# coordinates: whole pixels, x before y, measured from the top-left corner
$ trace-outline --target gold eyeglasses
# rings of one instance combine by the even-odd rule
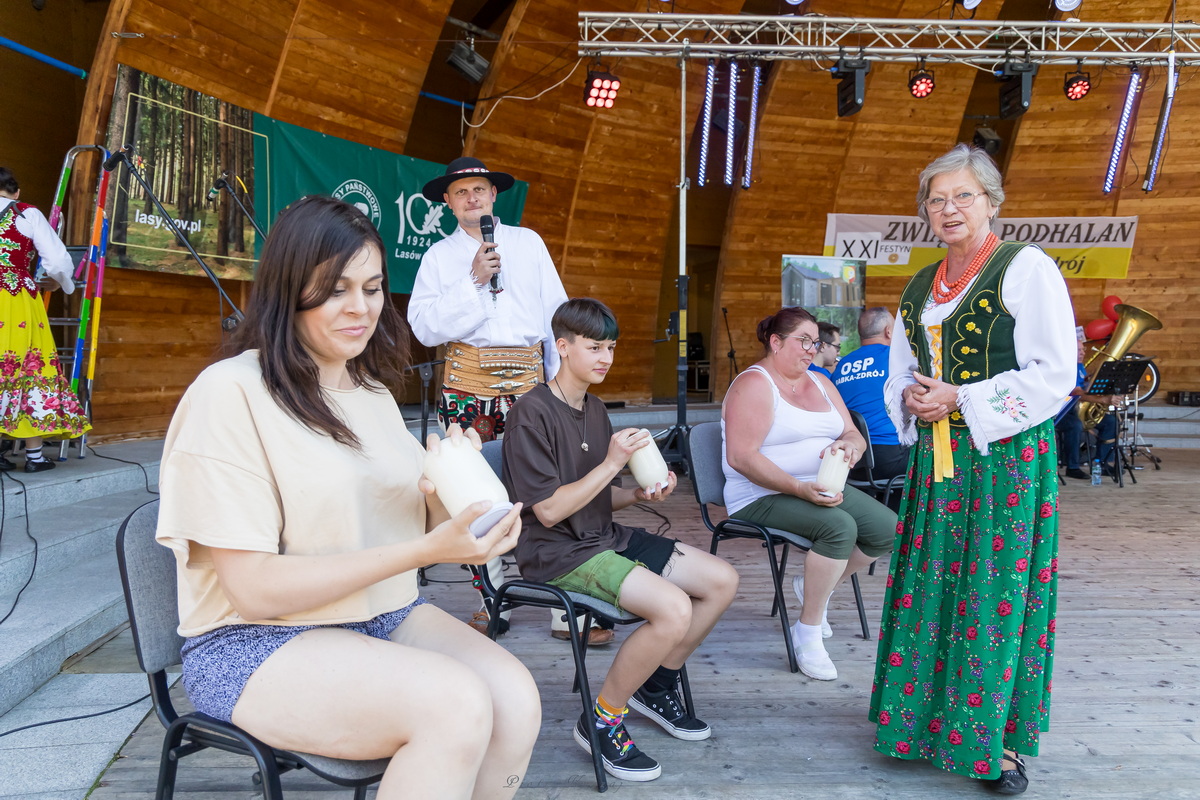
[[[957,193],[950,198],[950,201],[956,208],[963,209],[970,207],[975,201],[976,197],[987,194],[987,191],[975,193],[969,192]],[[937,197],[932,197],[924,201],[925,208],[932,213],[938,213],[944,210],[947,202],[947,198]]]

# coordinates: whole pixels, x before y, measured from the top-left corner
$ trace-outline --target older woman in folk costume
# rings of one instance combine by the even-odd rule
[[[914,444],[889,577],[869,718],[878,723],[875,749],[898,758],[927,760],[942,769],[980,779],[1004,795],[1021,793],[1029,783],[1019,754],[1037,755],[1040,732],[1048,729],[1055,624],[1057,553],[1057,460],[1052,417],[1075,381],[1073,314],[1064,282],[1053,261],[1035,246],[1000,241],[989,228],[1004,198],[999,171],[984,151],[961,144],[931,163],[919,176],[918,211],[948,248],[947,258],[916,273],[903,292],[892,343],[885,400],[903,443]]]
[[[54,469],[55,463],[42,455],[42,439],[51,435],[74,439],[91,429],[80,403],[61,374],[57,349],[40,292],[61,288],[68,294],[74,290],[71,261],[67,251],[41,212],[31,205],[19,202],[20,187],[10,170],[0,166],[0,435],[26,441],[25,473]],[[35,280],[33,268],[39,254],[44,274]],[[0,455],[0,470],[13,469],[15,465]]]

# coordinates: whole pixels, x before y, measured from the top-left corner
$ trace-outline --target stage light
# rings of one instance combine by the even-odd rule
[[[1141,76],[1135,65],[1131,70],[1127,92],[1118,125],[1103,186],[1103,192],[1107,194],[1113,190],[1117,172],[1124,153],[1129,128],[1137,97],[1139,96],[1141,83]]]
[[[999,94],[999,111],[1001,119],[1012,119],[1018,117],[1027,111],[1030,106],[1033,80],[1038,70],[1037,65],[1027,61],[1006,61],[1001,69],[996,72],[996,77],[1002,82]]]
[[[617,76],[609,73],[589,70],[587,74],[587,82],[584,88],[584,100],[587,107],[602,108],[612,108],[620,87],[621,83]]]
[[[1081,5],[1082,0],[1054,0],[1054,5],[1059,11],[1068,12],[1075,10]]]
[[[1067,73],[1064,80],[1064,93],[1068,100],[1075,101],[1083,99],[1090,91],[1091,87],[1090,74],[1077,69],[1075,72]]]
[[[923,58],[918,68],[910,70],[908,84],[910,92],[914,98],[921,99],[927,98],[934,91],[935,85],[934,75],[932,71],[925,68]]]
[[[736,132],[736,106],[738,75],[738,65],[736,61],[731,59],[729,63],[728,82],[728,100],[726,130],[726,160],[724,178],[724,185],[733,186],[734,165]]]
[[[1168,126],[1178,75],[1174,68],[1174,51],[1170,57],[1171,63],[1168,68],[1167,85],[1164,93],[1164,97],[1156,127],[1150,159],[1146,171],[1146,177],[1143,184],[1143,190],[1147,192],[1152,190],[1156,181]]]
[[[703,187],[706,182],[706,176],[710,135],[710,128],[712,124],[712,112],[714,92],[716,77],[716,62],[710,58],[706,67],[706,80],[704,101],[702,111],[699,162],[697,181],[698,187]]]
[[[474,50],[474,40],[470,39],[469,43],[461,41],[455,42],[447,59],[447,63],[471,82],[476,83],[481,83],[490,65],[488,61]]]
[[[964,9],[971,12],[970,17],[973,19],[975,15],[975,10],[980,4],[982,0],[955,0],[955,5],[960,6]],[[953,7],[951,8],[951,18],[954,18]]]
[[[839,81],[837,92],[837,111],[839,117],[850,116],[860,111],[865,100],[865,77],[870,69],[870,63],[865,59],[853,59],[839,58],[831,70],[832,76]]]
[[[973,143],[978,147],[982,149],[989,155],[994,155],[1000,151],[1003,142],[1001,138],[993,128],[982,126],[976,129],[973,139]]]
[[[743,189],[749,189],[751,184],[751,178],[757,122],[758,105],[762,66],[760,62],[755,62],[752,73],[751,102],[749,116],[749,126],[747,138],[745,162],[742,183]]]

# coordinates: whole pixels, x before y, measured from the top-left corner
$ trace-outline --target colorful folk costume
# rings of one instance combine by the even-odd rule
[[[913,444],[889,574],[869,717],[877,724],[875,749],[896,758],[926,760],[942,769],[980,779],[1000,777],[1003,749],[1036,756],[1041,732],[1048,730],[1055,631],[1058,511],[1057,457],[1052,417],[1073,384],[1075,367],[1073,316],[1065,284],[1053,261],[1036,247],[1001,242],[972,281],[957,295],[939,303],[933,291],[937,264],[918,271],[903,292],[890,355],[890,375],[884,397],[903,444]],[[934,424],[919,420],[904,405],[902,390],[914,382],[913,370],[958,386],[958,411]]]
[[[59,359],[42,298],[33,277],[35,255],[40,249],[47,274],[59,282],[66,293],[73,291],[70,258],[44,217],[36,208],[27,204],[0,199],[0,434],[10,438],[53,437],[76,438],[92,428],[83,409],[60,370]]]

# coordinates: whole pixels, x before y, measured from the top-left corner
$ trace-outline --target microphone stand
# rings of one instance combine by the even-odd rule
[[[444,358],[412,365],[405,368],[405,372],[417,371],[422,384],[421,401],[421,445],[425,446],[427,440],[430,402],[429,397],[429,387],[433,378],[434,368],[445,363]]]
[[[219,177],[212,187],[215,189],[225,189],[238,207],[243,215],[247,218],[257,232],[260,238],[265,239],[266,235],[253,216],[247,209],[234,190],[232,185],[223,177]]]
[[[150,186],[128,158],[133,149],[131,145],[127,145],[114,153],[105,164],[107,171],[113,171],[116,167],[116,162],[124,163],[127,170],[137,181],[150,198],[171,231],[200,266],[218,291],[220,298],[232,308],[232,314],[221,321],[222,330],[231,331],[244,319],[244,315],[223,289],[218,278],[179,229],[174,220],[162,205]]]
[[[730,382],[739,372],[736,359],[736,352],[732,340],[731,332],[728,321],[727,311],[727,307],[722,307],[722,313],[725,324],[730,351],[726,354],[730,364]]]

